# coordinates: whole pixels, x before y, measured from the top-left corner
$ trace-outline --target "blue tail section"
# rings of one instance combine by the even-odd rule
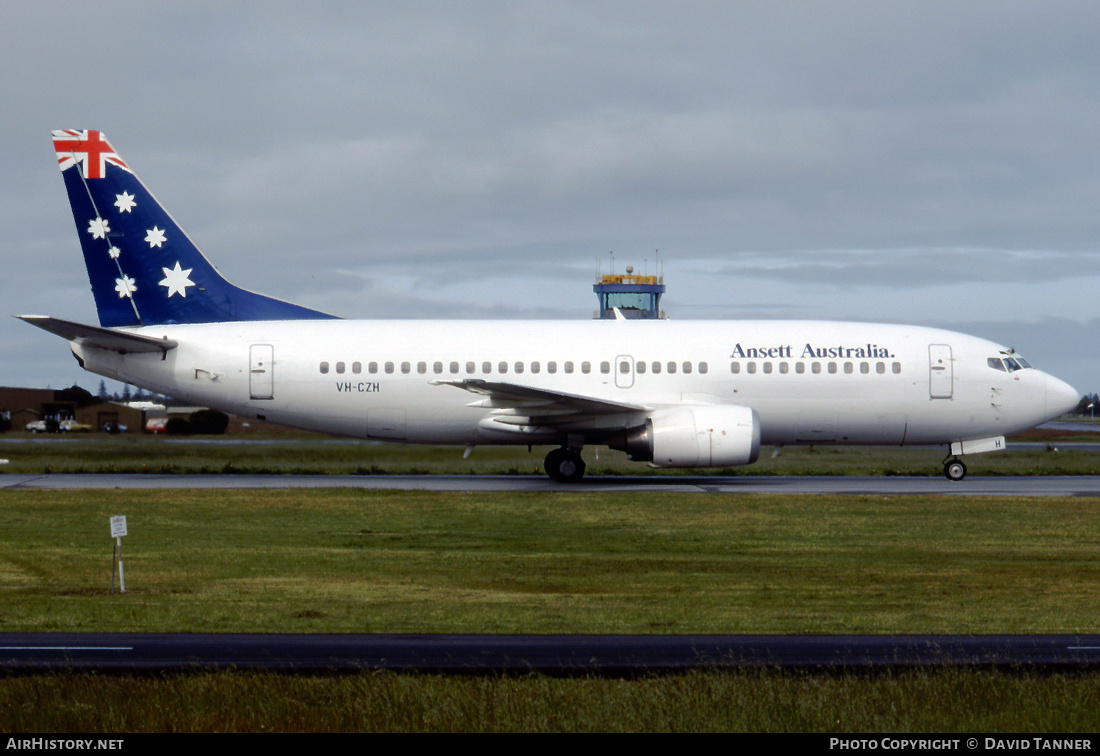
[[[100,321],[103,327],[242,321],[328,319],[334,316],[240,289],[224,280],[98,131],[54,130],[53,140],[74,217]]]

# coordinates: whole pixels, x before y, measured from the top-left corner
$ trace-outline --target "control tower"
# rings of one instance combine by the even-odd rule
[[[660,299],[666,289],[663,283],[663,276],[654,276],[634,275],[632,267],[627,266],[625,275],[611,274],[600,276],[592,288],[600,302],[599,309],[594,314],[594,319],[615,319],[614,308],[618,310],[625,319],[665,319],[665,313],[659,309]]]

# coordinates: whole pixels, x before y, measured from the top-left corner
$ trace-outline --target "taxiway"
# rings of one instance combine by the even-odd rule
[[[520,671],[610,673],[707,668],[862,669],[907,666],[967,666],[1000,667],[1032,666],[1050,669],[1077,669],[1100,666],[1100,635],[870,636],[702,635],[412,635],[220,634],[29,634],[0,634],[0,670],[93,669],[104,671],[167,670],[210,668],[312,671],[376,669],[454,672]]]
[[[971,476],[957,483],[938,477],[814,476],[686,476],[672,475],[587,477],[577,484],[556,483],[543,476],[445,475],[179,475],[131,474],[0,474],[0,489],[40,489],[47,490],[90,489],[230,489],[339,488],[476,492],[505,491],[542,492],[676,492],[730,494],[744,493],[866,495],[1035,496],[1100,496],[1100,476]]]

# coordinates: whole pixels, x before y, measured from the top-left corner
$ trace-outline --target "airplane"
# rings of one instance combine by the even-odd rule
[[[947,447],[943,475],[957,482],[966,476],[962,455],[1005,449],[1005,438],[1073,410],[1080,395],[1068,384],[1033,367],[1011,349],[980,338],[934,328],[854,322],[629,320],[525,321],[349,320],[238,288],[222,277],[98,130],[58,130],[52,136],[98,311],[98,327],[32,314],[20,319],[66,339],[82,369],[199,405],[299,428],[365,439],[464,446],[467,456],[479,444],[555,445],[545,458],[545,471],[556,482],[579,482],[585,471],[581,448],[601,444],[659,468],[726,468],[756,462],[762,445],[839,444]]]

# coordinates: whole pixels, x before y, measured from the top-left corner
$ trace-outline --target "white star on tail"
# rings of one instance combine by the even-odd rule
[[[100,238],[105,238],[106,234],[110,232],[109,223],[105,220],[98,217],[90,221],[88,231],[95,239]]]
[[[118,208],[120,212],[130,213],[136,205],[134,195],[131,195],[124,191],[124,192],[116,196],[116,202],[113,204]]]
[[[116,285],[115,289],[118,293],[120,298],[132,297],[133,294],[137,289],[136,283],[134,279],[124,275],[120,278],[116,279]]]
[[[160,248],[166,240],[165,232],[154,225],[154,228],[148,231],[144,240],[149,243],[151,248],[156,247]]]
[[[170,297],[178,293],[181,297],[186,298],[186,287],[196,285],[188,278],[193,269],[181,269],[180,261],[177,261],[174,269],[162,268],[165,278],[159,282],[159,285],[165,286],[168,291],[167,296]]]

